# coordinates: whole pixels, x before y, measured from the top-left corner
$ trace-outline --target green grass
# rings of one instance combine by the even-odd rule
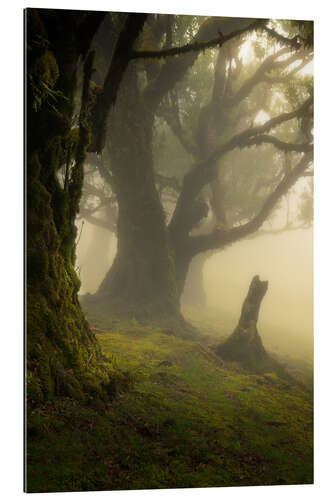
[[[122,370],[129,370],[137,380],[133,390],[119,395],[110,405],[106,413],[101,414],[92,409],[81,407],[71,399],[57,400],[48,406],[36,410],[28,416],[28,476],[27,484],[29,492],[227,486],[313,483],[312,437],[313,433],[311,392],[297,384],[283,380],[274,374],[252,375],[245,373],[235,364],[223,364],[210,349],[197,343],[178,339],[159,330],[140,326],[134,322],[126,325],[119,323],[113,325],[112,330],[97,334],[104,352],[112,357],[115,366]],[[97,328],[104,328],[101,319]]]

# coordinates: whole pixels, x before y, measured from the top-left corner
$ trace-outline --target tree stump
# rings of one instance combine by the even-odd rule
[[[259,276],[254,276],[251,282],[248,293],[244,301],[239,322],[235,330],[227,340],[217,348],[217,352],[223,359],[231,361],[236,361],[241,363],[248,368],[257,371],[261,363],[267,359],[268,355],[265,350],[257,329],[257,324],[261,303],[268,289],[268,281],[260,281]]]

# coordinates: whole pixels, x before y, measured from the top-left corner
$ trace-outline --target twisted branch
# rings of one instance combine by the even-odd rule
[[[292,170],[292,171],[286,174],[274,190],[267,198],[258,214],[248,222],[239,226],[231,228],[230,230],[216,229],[207,235],[196,236],[190,238],[192,254],[194,256],[198,253],[219,248],[232,243],[253,233],[259,229],[279,200],[295,183],[304,173],[313,159],[313,153],[307,153]]]

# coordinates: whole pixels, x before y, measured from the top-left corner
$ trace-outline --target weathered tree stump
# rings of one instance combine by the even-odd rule
[[[261,366],[259,365],[269,357],[265,350],[257,329],[257,324],[261,303],[268,289],[268,281],[260,281],[259,276],[254,276],[251,282],[248,293],[244,301],[239,322],[235,330],[227,340],[217,348],[217,352],[223,359],[231,361],[236,361],[241,363],[248,368],[255,370]]]

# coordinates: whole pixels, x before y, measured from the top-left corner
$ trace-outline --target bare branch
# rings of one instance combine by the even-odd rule
[[[266,73],[274,68],[274,64],[276,64],[276,59],[281,56],[287,53],[291,49],[283,48],[277,52],[267,57],[257,69],[252,76],[245,81],[241,87],[236,93],[232,95],[226,100],[225,105],[229,106],[233,106],[245,98],[258,83],[265,81],[266,77]]]
[[[313,157],[312,153],[307,153],[300,161],[289,173],[285,175],[281,181],[274,190],[267,198],[258,214],[253,219],[246,223],[228,230],[222,230],[216,229],[207,235],[191,237],[192,255],[209,250],[220,248],[232,243],[253,233],[259,229],[279,200],[295,183],[302,175],[311,162]]]
[[[297,35],[292,38],[285,37],[274,30],[265,25],[261,29],[266,32],[269,36],[277,41],[283,45],[286,45],[295,49],[299,48],[302,46],[301,41],[306,41]]]
[[[289,52],[289,48],[284,48],[270,56],[261,64],[252,77],[247,80],[237,92],[226,101],[226,106],[231,106],[236,104],[250,94],[253,88],[260,83],[282,83],[298,72],[309,62],[310,58],[308,55],[304,54],[304,51],[298,51],[287,58],[282,60],[277,60],[277,58]],[[304,56],[304,60],[295,68],[286,74],[282,74],[281,72],[297,60],[301,60],[303,52]],[[278,70],[280,76],[270,76],[269,73]]]
[[[95,96],[95,102],[92,113],[92,121],[93,139],[89,147],[89,152],[94,152],[101,153],[104,147],[106,130],[106,121],[111,107],[115,101],[120,83],[131,57],[131,50],[147,18],[147,14],[128,14],[113,51],[109,69],[105,79],[103,87]]]
[[[291,112],[278,115],[260,126],[248,129],[234,136],[226,143],[219,148],[204,161],[198,163],[184,176],[183,187],[180,195],[171,221],[169,225],[169,230],[177,232],[182,231],[183,222],[187,219],[187,215],[192,204],[204,186],[216,177],[217,170],[217,161],[220,157],[238,147],[246,147],[252,140],[255,144],[256,137],[293,118],[301,116],[308,110],[312,103],[312,95],[297,109]],[[304,145],[289,145],[267,135],[271,143],[275,142],[275,145],[279,145],[283,150],[296,150],[300,148],[304,148]]]
[[[150,109],[155,110],[163,98],[175,85],[178,81],[182,79],[188,70],[194,64],[204,44],[211,44],[212,40],[206,41],[208,36],[211,36],[212,30],[218,33],[221,26],[225,21],[218,18],[212,18],[210,22],[204,22],[196,35],[194,43],[188,45],[182,57],[177,57],[169,58],[167,62],[163,65],[159,74],[147,87],[144,93],[145,100]],[[262,25],[266,21],[262,20],[258,20],[253,23],[246,22],[245,26],[224,36],[220,34],[213,40],[216,47],[235,37],[255,29]],[[199,46],[200,50],[192,50],[194,46]],[[242,26],[244,20],[239,20]],[[164,50],[163,56],[166,56]]]
[[[261,19],[259,19],[244,28],[232,32],[227,35],[220,34],[216,37],[208,41],[203,42],[195,41],[180,47],[175,47],[167,49],[163,49],[158,51],[131,51],[131,59],[146,58],[162,58],[170,56],[176,56],[192,52],[200,52],[217,46],[221,47],[225,43],[230,40],[263,26],[266,21]]]
[[[284,142],[273,136],[267,135],[259,135],[249,139],[246,143],[243,144],[243,147],[249,147],[254,145],[258,145],[266,143],[272,144],[277,148],[283,151],[305,152],[309,152],[313,149],[313,145],[309,143],[298,144],[288,143]]]
[[[287,224],[283,226],[283,227],[275,229],[266,229],[258,230],[254,233],[252,233],[245,237],[244,239],[249,240],[254,239],[258,237],[269,236],[277,236],[281,234],[286,232],[293,231],[308,229],[310,225],[304,224],[300,224],[302,225],[295,226],[288,224]]]
[[[286,74],[285,74],[278,76],[271,76],[265,75],[264,80],[265,82],[270,83],[283,83],[290,79],[293,76],[303,69],[310,61],[310,58],[305,58],[298,66],[294,68]]]
[[[260,134],[264,134],[279,125],[294,118],[303,116],[313,103],[313,96],[311,95],[300,107],[289,113],[283,113],[269,120],[262,125],[250,128],[233,136],[230,140],[215,151],[204,163],[208,165],[214,163],[224,154],[238,147],[246,146],[251,138]]]

